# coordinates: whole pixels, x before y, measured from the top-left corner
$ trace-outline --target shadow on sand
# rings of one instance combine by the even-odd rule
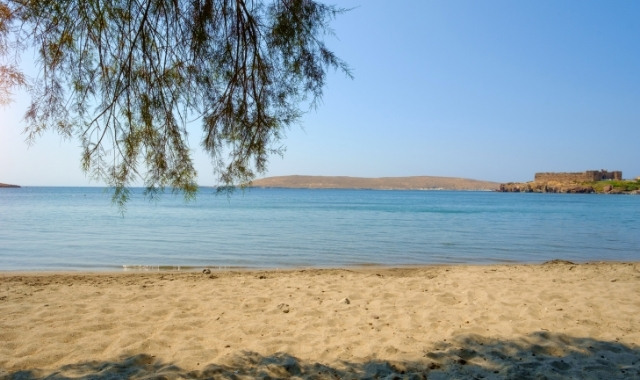
[[[422,360],[406,362],[369,361],[361,363],[355,362],[342,362],[331,365],[302,361],[285,353],[280,353],[267,357],[251,352],[246,352],[234,358],[226,365],[210,364],[199,370],[190,371],[145,354],[131,356],[115,362],[88,362],[64,366],[52,372],[45,372],[38,369],[27,370],[9,373],[0,369],[0,379],[235,379],[279,379],[294,378],[317,379],[640,379],[640,348],[617,343],[543,332],[539,332],[517,341],[508,341],[476,336],[459,337],[453,342],[443,342],[424,351]]]

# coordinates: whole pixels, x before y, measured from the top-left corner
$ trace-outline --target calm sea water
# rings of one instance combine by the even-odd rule
[[[256,189],[235,193],[231,197],[215,195],[212,190],[202,189],[196,201],[187,203],[180,197],[165,195],[157,202],[146,200],[140,190],[135,190],[124,217],[111,202],[109,192],[99,188],[36,188],[0,189],[0,270],[115,270],[166,267],[244,267],[252,268],[335,267],[373,264],[390,265],[458,263],[540,262],[557,258],[581,262],[605,260],[628,261],[640,259],[640,196],[529,194],[478,192]]]

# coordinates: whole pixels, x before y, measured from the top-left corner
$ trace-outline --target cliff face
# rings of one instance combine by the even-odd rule
[[[521,183],[509,183],[500,185],[499,191],[504,192],[525,192],[548,193],[594,193],[595,191],[593,187],[586,185],[574,183],[548,182],[534,181],[533,182]]]

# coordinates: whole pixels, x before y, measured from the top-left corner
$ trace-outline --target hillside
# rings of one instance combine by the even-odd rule
[[[268,177],[263,179],[254,180],[249,186],[251,187],[272,188],[298,188],[321,189],[367,189],[390,190],[422,190],[431,189],[454,190],[498,190],[500,183],[460,178],[424,176],[404,177],[367,178],[338,176],[307,176],[293,175],[289,176]]]

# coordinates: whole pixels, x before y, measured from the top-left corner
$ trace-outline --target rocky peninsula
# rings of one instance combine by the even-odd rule
[[[548,182],[534,181],[521,183],[515,183],[513,182],[500,185],[499,192],[525,192],[548,193],[594,193],[596,192],[592,186],[578,183],[565,183],[552,181]]]
[[[640,178],[635,180],[622,180],[622,172],[616,171],[610,172],[603,170],[597,171],[591,170],[580,173],[536,173],[534,181],[521,183],[513,182],[500,185],[499,191],[504,192],[525,192],[548,193],[592,193],[615,194],[640,194]]]

